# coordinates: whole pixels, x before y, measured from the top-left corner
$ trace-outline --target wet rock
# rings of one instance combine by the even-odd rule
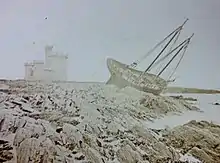
[[[17,101],[11,101],[11,103],[19,106],[22,106],[22,103]]]
[[[141,156],[135,151],[133,150],[132,149],[129,145],[125,145],[125,146],[118,150],[118,152],[116,154],[120,163],[135,163],[142,160]]]
[[[59,133],[63,130],[62,127],[58,127],[56,130],[57,133]]]
[[[0,162],[4,162],[12,160],[14,157],[13,150],[12,152],[13,148],[9,143],[9,142],[4,140],[0,140]]]
[[[88,147],[83,150],[83,151],[89,161],[96,163],[103,163],[101,157],[99,153],[93,149],[89,147]]]
[[[97,145],[100,147],[102,147],[102,143],[97,139],[96,138]]]
[[[220,152],[218,148],[218,147],[220,143],[220,126],[204,121],[197,122],[195,121],[191,121],[183,126],[179,126],[169,131],[167,135],[165,136],[166,140],[166,144],[170,144],[171,145],[177,149],[181,150],[183,154],[188,153],[192,154],[194,156],[200,160],[206,162],[215,163],[215,160],[220,160]]]
[[[217,158],[217,154],[220,148],[218,143],[211,143],[210,147],[216,152],[214,153],[204,149],[203,142],[199,143],[195,146],[192,143],[185,146],[185,141],[177,143],[180,138],[175,137],[169,144],[169,133],[164,134],[163,140],[159,139],[160,131],[156,134],[150,130],[143,127],[143,120],[151,120],[169,112],[189,110],[188,104],[169,97],[155,96],[150,94],[142,93],[130,88],[118,89],[114,87],[100,84],[94,84],[90,86],[78,88],[78,86],[72,86],[77,83],[51,83],[16,81],[9,81],[11,95],[4,94],[0,104],[0,136],[11,137],[11,142],[16,147],[17,163],[40,162],[63,162],[68,163],[77,162],[93,162],[97,163],[124,162],[136,162],[145,163],[150,162],[154,163],[169,160],[174,161],[178,161],[179,154],[171,145],[184,149],[186,153],[192,151],[194,147],[200,148],[213,158]],[[210,130],[213,134],[218,135],[219,131],[217,127],[213,125]],[[209,125],[203,122],[195,126],[199,129]],[[11,149],[8,145],[4,149]],[[143,97],[145,99],[139,102]]]
[[[84,160],[85,158],[86,157],[82,154],[78,154],[78,156],[75,156],[75,159],[78,160]]]
[[[55,159],[56,151],[52,143],[49,139],[41,139],[31,138],[29,139],[25,139],[20,145],[17,149],[17,162],[20,163],[29,163],[30,161],[41,162],[53,162]]]

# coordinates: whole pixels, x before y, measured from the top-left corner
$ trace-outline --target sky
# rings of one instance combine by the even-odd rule
[[[178,77],[174,85],[190,87],[213,88],[220,88],[220,49],[218,45],[220,44],[220,0],[214,0],[210,1],[206,0],[113,0],[13,0],[1,0],[0,7],[0,78],[8,78],[12,79],[24,77],[24,63],[35,59],[40,60],[44,59],[44,49],[45,45],[54,45],[56,51],[67,53],[69,55],[68,66],[68,79],[76,81],[107,81],[109,74],[106,64],[106,58],[110,57],[124,63],[129,64],[138,59],[153,47],[157,43],[183,22],[187,17],[189,20],[185,26],[181,39],[188,37],[193,33],[195,34],[184,58],[180,66],[174,75]],[[149,65],[153,58],[143,60],[138,69],[143,70]]]

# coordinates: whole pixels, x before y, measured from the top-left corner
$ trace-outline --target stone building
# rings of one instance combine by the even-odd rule
[[[33,62],[24,64],[25,68],[25,80],[42,80],[61,81],[67,81],[67,63],[68,57],[67,55],[59,54],[58,53],[53,51],[53,46],[46,46],[45,49],[45,61],[41,61],[35,60]]]

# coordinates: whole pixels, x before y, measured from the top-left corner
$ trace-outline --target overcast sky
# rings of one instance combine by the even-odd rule
[[[220,87],[220,78],[219,74],[220,68],[220,0],[123,0],[18,0],[2,0],[0,3],[0,47],[1,51],[0,68],[0,78],[22,78],[24,75],[24,62],[35,59],[39,60],[44,58],[44,46],[47,44],[53,44],[57,51],[65,52],[69,54],[68,69],[69,80],[86,81],[107,81],[109,74],[106,64],[106,57],[112,57],[124,63],[129,64],[143,55],[159,41],[163,39],[166,35],[183,22],[188,17],[189,21],[186,25],[182,37],[183,39],[194,32],[195,35],[183,61],[175,75],[180,77],[176,80],[176,85],[195,87],[216,88]],[[151,60],[147,59],[137,68],[143,70],[147,67]]]

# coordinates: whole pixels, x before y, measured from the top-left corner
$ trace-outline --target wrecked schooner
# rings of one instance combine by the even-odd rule
[[[107,84],[113,84],[121,88],[128,86],[135,88],[141,91],[152,93],[157,95],[164,91],[167,87],[168,84],[175,80],[170,80],[170,79],[180,64],[181,60],[182,60],[184,55],[193,35],[195,34],[193,34],[189,37],[180,43],[176,46],[178,39],[183,28],[183,27],[188,20],[188,19],[184,21],[185,22],[173,31],[166,37],[160,42],[153,47],[150,51],[139,60],[138,60],[134,62],[130,65],[124,64],[111,58],[107,58],[107,65],[111,75],[110,79],[107,82]],[[166,42],[165,46],[161,49],[159,53],[145,71],[140,71],[135,69],[140,62],[155,51],[155,50],[165,42]],[[163,79],[161,75],[178,55],[180,55],[181,56],[174,70],[168,80]],[[173,54],[174,54],[172,57],[164,67],[160,70],[158,74],[150,73],[151,68],[156,65],[160,63],[168,57],[172,55]],[[164,51],[170,47],[168,52]],[[164,52],[165,56],[161,57]]]

